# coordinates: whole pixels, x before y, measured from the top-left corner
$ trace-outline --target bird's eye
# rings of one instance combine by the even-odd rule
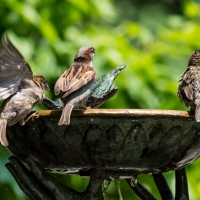
[[[95,53],[95,49],[93,47],[92,49],[92,53]]]

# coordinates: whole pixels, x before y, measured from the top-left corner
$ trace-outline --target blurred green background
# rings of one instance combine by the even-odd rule
[[[56,80],[61,74],[65,70],[71,65],[74,56],[79,47],[86,45],[94,46],[96,50],[96,54],[93,63],[97,72],[97,78],[121,64],[126,64],[127,66],[121,73],[114,83],[119,89],[117,95],[102,106],[108,108],[175,109],[187,110],[183,103],[181,103],[176,95],[179,80],[181,75],[186,68],[189,56],[194,49],[200,49],[200,3],[196,0],[162,0],[158,1],[154,0],[122,0],[84,0],[80,1],[70,0],[61,1],[51,0],[1,0],[0,5],[0,32],[1,36],[7,33],[14,44],[30,64],[35,74],[43,74],[46,78],[52,90],[45,93],[49,98],[56,99],[52,91]],[[8,162],[8,158],[10,154],[6,149],[0,146],[0,199],[5,200],[23,200],[28,199],[21,191],[4,165]],[[199,167],[200,161],[197,161],[186,168],[188,177],[190,196],[191,200],[195,200],[200,199],[200,180]],[[88,183],[88,179],[84,179],[77,176],[69,176],[57,175],[56,177],[65,184],[79,191],[84,191]],[[159,199],[161,199],[153,181],[151,175],[140,175],[139,180]],[[104,195],[106,200],[113,200],[118,199],[117,183],[113,181]],[[138,199],[124,181],[121,181],[120,188],[121,186],[123,200]],[[167,172],[165,175],[174,193],[174,172]]]

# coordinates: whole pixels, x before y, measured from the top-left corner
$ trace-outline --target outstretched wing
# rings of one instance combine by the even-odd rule
[[[11,95],[17,92],[19,84],[20,84],[21,80],[26,78],[31,79],[32,79],[32,71],[29,65],[24,59],[23,57],[10,41],[6,35],[6,39],[2,39],[2,43],[0,47],[0,99],[5,99],[9,97]]]
[[[65,71],[57,81],[54,88],[54,91],[56,95],[61,91],[64,93],[63,98],[67,96],[71,93],[79,89],[94,79],[96,74],[93,68],[86,65],[86,64],[75,63],[66,71]]]

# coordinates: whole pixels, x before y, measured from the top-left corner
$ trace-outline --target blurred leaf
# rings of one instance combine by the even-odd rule
[[[198,16],[199,14],[199,6],[196,2],[190,1],[185,1],[184,8],[184,12],[185,16],[187,16],[189,18],[194,18]]]

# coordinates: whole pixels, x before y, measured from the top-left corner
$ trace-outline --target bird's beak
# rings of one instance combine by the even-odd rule
[[[45,90],[50,90],[49,86],[48,85],[47,83],[45,86]]]

